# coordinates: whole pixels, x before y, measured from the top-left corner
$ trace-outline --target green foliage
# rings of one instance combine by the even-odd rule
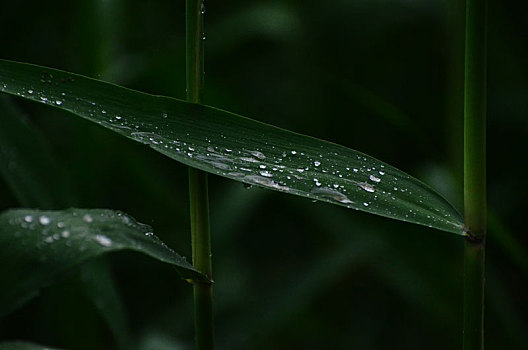
[[[341,146],[281,129],[227,112],[209,107],[200,106],[174,99],[149,95],[62,71],[26,64],[4,61],[0,61],[0,83],[4,92],[60,108],[104,126],[122,135],[148,145],[157,151],[185,164],[205,171],[249,184],[332,203],[392,218],[424,225],[463,235],[463,222],[456,210],[437,193],[416,179],[389,165],[367,155]]]
[[[277,126],[362,151],[406,171],[438,191],[460,210],[462,206],[462,99],[464,24],[463,1],[291,1],[253,2],[235,0],[224,2],[208,1],[205,18],[205,101],[210,105]],[[457,349],[462,342],[462,236],[434,233],[427,227],[391,220],[335,205],[258,188],[258,184],[246,190],[239,181],[227,181],[224,176],[209,176],[214,273],[216,349],[410,349]],[[0,210],[18,207],[63,210],[70,207],[119,209],[152,226],[164,243],[190,257],[187,167],[103,127],[45,104],[0,95]],[[0,18],[3,59],[55,67],[141,91],[185,99],[185,2],[163,1],[154,3],[134,0],[36,2],[23,0],[4,3]],[[193,336],[191,287],[179,279],[172,266],[127,250],[71,268],[49,280],[36,298],[0,320],[0,343],[19,339],[63,349],[192,349]],[[488,171],[489,227],[486,256],[486,349],[527,349],[526,316],[527,263],[524,210],[523,148],[518,143],[527,136],[526,46],[523,40],[524,3],[489,1],[490,28],[489,37]],[[51,86],[39,78],[35,87]],[[375,185],[366,174],[359,180]],[[261,138],[250,142],[263,146]]]
[[[109,252],[127,249],[143,253],[176,267],[183,278],[202,281],[206,279],[181,257],[157,239],[149,226],[139,224],[132,218],[122,213],[108,210],[91,210],[73,209],[62,211],[43,211],[23,209],[17,209],[4,212],[0,216],[0,260],[10,263],[0,266],[0,274],[8,288],[4,288],[0,293],[0,317],[5,315],[35,295],[38,289],[50,283],[52,279],[85,261]]]

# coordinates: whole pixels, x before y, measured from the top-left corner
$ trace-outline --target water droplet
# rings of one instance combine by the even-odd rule
[[[106,110],[102,110],[101,112],[102,114],[106,114],[107,113]]]
[[[61,100],[57,100],[56,99],[55,104],[60,106],[60,104],[61,106],[63,102]]]
[[[61,235],[63,238],[67,238],[70,237],[70,231],[66,230],[62,231]]]
[[[371,185],[366,183],[361,182],[356,184],[364,190],[370,193],[371,193],[375,192],[375,188]]]
[[[324,188],[314,187],[310,192],[318,196],[336,201],[340,203],[346,204],[350,204],[354,203],[354,202],[350,200],[347,196],[340,192],[336,190],[329,188]]]
[[[317,178],[314,178],[315,185],[318,187],[322,186],[321,185],[321,184],[318,180]]]
[[[29,223],[33,222],[33,217],[29,215],[28,215],[24,217],[24,221],[27,223]]]
[[[40,224],[45,226],[50,224],[51,220],[49,217],[45,216],[40,216],[39,218],[39,222]]]
[[[213,161],[209,163],[214,166],[216,168],[224,170],[229,170],[230,168],[231,167],[227,164],[219,162]]]
[[[288,187],[280,185],[280,184],[268,178],[256,175],[245,175],[244,180],[252,184],[260,185],[263,186],[275,189],[282,191],[287,192],[290,190]]]
[[[121,116],[117,115],[115,116],[116,120],[120,120],[123,118]]]
[[[99,235],[95,235],[94,238],[100,245],[106,247],[110,247],[112,244],[112,240],[106,236],[101,234],[97,234]]]
[[[31,90],[28,90],[29,95],[30,94],[33,94],[34,92],[34,91],[30,89]]]
[[[268,171],[260,171],[260,174],[265,177],[273,177],[273,174]]]
[[[93,222],[93,218],[88,214],[86,214],[83,216],[83,220],[88,223],[92,223]]]
[[[65,225],[63,222],[58,222],[57,225],[58,228],[62,228],[66,226]]]
[[[259,168],[262,169],[266,169],[266,165],[261,164],[260,166],[259,164]]]
[[[368,203],[364,202],[363,201],[363,206],[367,207],[370,205]]]
[[[315,168],[316,167],[320,166],[321,163],[319,161],[315,161],[314,164]]]
[[[265,159],[266,157],[262,152],[258,151],[251,151],[250,153],[254,156],[260,159]]]
[[[146,232],[145,235],[146,236],[150,237],[154,235],[153,232]]]
[[[381,179],[373,175],[370,175],[369,178],[370,180],[375,182],[378,183],[382,180]]]
[[[44,241],[44,242],[49,244],[54,242],[54,240],[52,236],[49,236],[45,238]]]
[[[378,173],[381,175],[385,175],[385,172],[384,172],[380,170]]]
[[[291,153],[292,155],[296,155],[298,153],[294,150],[292,150]]]

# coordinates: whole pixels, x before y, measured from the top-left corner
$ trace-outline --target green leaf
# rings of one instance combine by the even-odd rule
[[[9,96],[0,96],[0,162],[0,174],[9,185],[20,204],[27,207],[34,207],[50,209],[72,206],[77,204],[75,192],[61,164],[56,158],[41,132],[25,118],[9,100]],[[89,263],[82,264],[77,282],[81,284],[91,302],[106,321],[113,334],[120,349],[127,349],[129,337],[125,309],[108,266],[100,259],[92,259]]]
[[[0,350],[58,350],[58,349],[27,342],[15,341],[16,342],[11,342],[1,343],[0,346]]]
[[[122,135],[148,145],[157,151],[189,166],[245,183],[335,204],[387,217],[419,224],[459,234],[464,234],[463,221],[456,209],[434,190],[416,179],[389,165],[362,153],[345,147],[288,131],[211,107],[191,104],[175,99],[146,94],[66,72],[38,66],[8,61],[0,61],[0,88],[4,92],[65,110],[106,127]],[[364,130],[376,137],[374,130]]]
[[[82,262],[109,252],[127,249],[143,253],[163,262],[173,265],[183,278],[202,281],[208,280],[190,265],[185,259],[174,252],[154,236],[150,227],[136,222],[133,218],[123,213],[109,210],[93,209],[72,209],[61,211],[43,211],[24,209],[13,209],[0,214],[0,276],[2,276],[2,287],[0,291],[0,318],[35,295],[38,289],[50,283],[53,278],[57,278]]]

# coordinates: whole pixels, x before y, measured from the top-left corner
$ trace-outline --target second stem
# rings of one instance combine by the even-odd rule
[[[212,280],[211,245],[209,223],[209,208],[207,174],[197,169],[189,168],[189,183],[191,227],[192,261],[195,268],[204,274]],[[203,40],[204,36],[203,23],[203,14],[204,10],[202,0],[186,0],[186,83],[187,101],[198,104],[203,103],[204,61],[204,51]],[[213,350],[213,323],[212,300],[212,285],[208,283],[193,282],[195,311],[195,338],[196,350]]]

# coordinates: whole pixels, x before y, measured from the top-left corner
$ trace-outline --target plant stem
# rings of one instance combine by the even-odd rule
[[[189,168],[189,181],[191,228],[192,260],[194,267],[212,279],[211,244],[210,240],[207,174],[197,169]],[[187,101],[199,104],[203,101],[204,64],[203,27],[203,5],[202,0],[186,0],[186,81]],[[212,301],[212,285],[208,283],[193,282],[195,311],[195,342],[197,350],[208,350],[213,349],[213,324]]]
[[[464,323],[463,346],[464,350],[480,350],[484,348],[484,285],[485,277],[484,270],[487,211],[486,204],[486,17],[487,7],[486,0],[466,0],[466,39],[465,62],[464,130],[464,199],[465,219],[467,230],[465,245],[464,292]]]

